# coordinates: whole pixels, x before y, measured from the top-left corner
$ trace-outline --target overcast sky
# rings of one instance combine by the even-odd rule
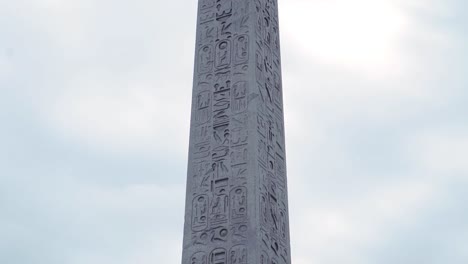
[[[183,219],[195,34],[196,0],[0,0],[0,264],[180,264],[182,247]],[[468,2],[464,0],[280,0],[281,31],[290,206],[292,254],[294,264],[468,264],[468,72]]]

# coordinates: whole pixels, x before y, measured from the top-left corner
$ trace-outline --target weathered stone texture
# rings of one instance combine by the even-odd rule
[[[278,26],[278,9],[276,0],[199,0],[190,143],[188,170],[183,256],[182,264],[291,264],[290,251],[283,112],[280,49]]]

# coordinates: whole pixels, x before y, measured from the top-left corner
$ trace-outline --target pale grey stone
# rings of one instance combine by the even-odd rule
[[[283,111],[280,50],[278,27],[278,9],[276,0],[199,0],[191,124],[182,264],[291,264],[290,251]]]

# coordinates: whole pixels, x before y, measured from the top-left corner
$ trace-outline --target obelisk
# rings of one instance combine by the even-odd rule
[[[291,264],[290,251],[283,109],[278,11],[277,0],[199,0],[190,139],[182,264]]]

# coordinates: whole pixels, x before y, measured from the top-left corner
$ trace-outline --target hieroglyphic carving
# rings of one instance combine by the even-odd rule
[[[259,264],[270,264],[269,261],[268,253],[266,251],[262,251],[260,254],[259,259]]]
[[[237,64],[241,64],[247,62],[247,61],[249,57],[249,39],[247,35],[241,35],[237,37],[236,37],[234,41],[234,63]]]
[[[221,224],[226,223],[228,219],[228,207],[229,205],[228,196],[224,194],[218,194],[220,195],[215,195],[212,200],[210,208],[210,223],[214,226]]]
[[[230,206],[230,216],[231,220],[233,223],[242,222],[246,220],[247,216],[247,188],[243,187],[235,187],[231,192],[230,197],[231,201]]]
[[[290,264],[285,152],[284,141],[281,72],[277,10],[276,0],[199,0],[195,70],[191,131],[187,209],[190,213],[186,225],[183,264],[283,264]],[[252,239],[262,248],[253,248]],[[261,228],[261,234],[256,233]],[[254,226],[256,222],[260,227]]]
[[[196,98],[195,123],[198,124],[203,124],[208,122],[211,118],[211,93],[208,91],[201,91],[203,92],[199,92]]]
[[[248,224],[246,223],[242,223],[238,224],[233,224],[231,228],[232,240],[233,243],[238,243],[245,242],[247,239]]]
[[[205,9],[213,7],[215,3],[215,0],[200,0],[200,7],[201,9]]]
[[[216,15],[214,11],[210,9],[205,9],[207,10],[201,10],[199,14],[199,18],[200,24],[207,23],[208,23],[212,22],[215,18]]]
[[[246,81],[249,55],[248,14],[249,0],[199,0],[199,20],[197,44],[198,48],[196,57],[198,80],[198,88],[194,100],[194,120],[191,134],[192,150],[192,156],[191,168],[192,174],[191,189],[194,198],[192,206],[192,234],[191,239],[193,245],[206,246],[212,243],[222,244],[231,241],[242,241],[246,239],[247,225],[242,223],[246,218],[247,190],[245,186],[247,178],[248,149],[246,147],[248,139],[247,116],[241,116],[247,108],[247,100],[248,86]],[[210,261],[217,264],[220,260],[219,256],[223,254],[227,256],[227,252],[215,251],[210,254]]]
[[[201,142],[203,143],[195,144],[195,145],[193,149],[193,156],[195,160],[197,160],[209,157],[211,148],[209,142]]]
[[[199,36],[200,42],[199,40],[199,45],[204,45],[208,43],[213,43],[213,42],[217,36],[217,27],[210,23],[208,23],[201,25],[199,28],[200,31]]]
[[[227,254],[226,249],[222,248],[216,248],[211,252],[209,260],[209,264],[227,264]]]
[[[199,196],[194,198],[193,202],[192,213],[192,229],[195,231],[199,231],[203,230],[207,228],[208,222],[208,196],[206,195],[201,195]]]
[[[198,246],[202,245],[203,246],[207,246],[210,241],[210,236],[209,231],[204,231],[200,232],[196,232],[192,234],[192,238],[193,245]]]
[[[259,203],[258,208],[261,227],[261,244],[263,249],[260,255],[260,263],[277,264],[290,264],[289,247],[289,240],[286,175],[283,115],[283,104],[281,78],[281,69],[277,9],[277,0],[255,0],[255,12],[256,16],[255,23],[255,74],[259,96],[259,102],[257,106],[257,137],[258,183]]]
[[[248,130],[243,127],[234,127],[231,134],[231,146],[241,146],[247,144],[248,138]]]
[[[215,64],[216,68],[221,69],[225,68],[229,66],[231,62],[231,44],[229,40],[224,40],[219,42],[216,46],[215,60]],[[222,32],[226,32],[224,26]]]
[[[193,254],[190,261],[190,264],[207,264],[207,254],[204,252],[198,252],[194,254]]]
[[[211,233],[211,242],[216,243],[220,243],[227,242],[229,238],[229,231],[226,227],[222,226],[221,227],[217,227],[212,230]]]
[[[242,245],[237,245],[233,247],[232,247],[229,254],[229,264],[247,264],[247,250],[246,246]]]
[[[202,47],[201,47],[199,51],[199,70],[198,68],[199,73],[207,73],[211,71],[213,66],[214,56],[213,51],[213,47],[210,45],[206,45]]]
[[[232,0],[216,0],[216,10],[217,8],[216,17],[219,21],[220,20],[224,19],[232,15]]]
[[[238,81],[240,82],[236,82],[233,86],[232,101],[232,110],[234,114],[236,114],[244,112],[247,108],[247,97],[248,85],[246,81]]]
[[[194,162],[192,166],[193,170],[193,180],[192,189],[193,193],[197,194],[198,193],[205,193],[209,191],[210,185],[210,181],[211,177],[210,170],[211,163],[207,160],[203,160],[198,162]]]

